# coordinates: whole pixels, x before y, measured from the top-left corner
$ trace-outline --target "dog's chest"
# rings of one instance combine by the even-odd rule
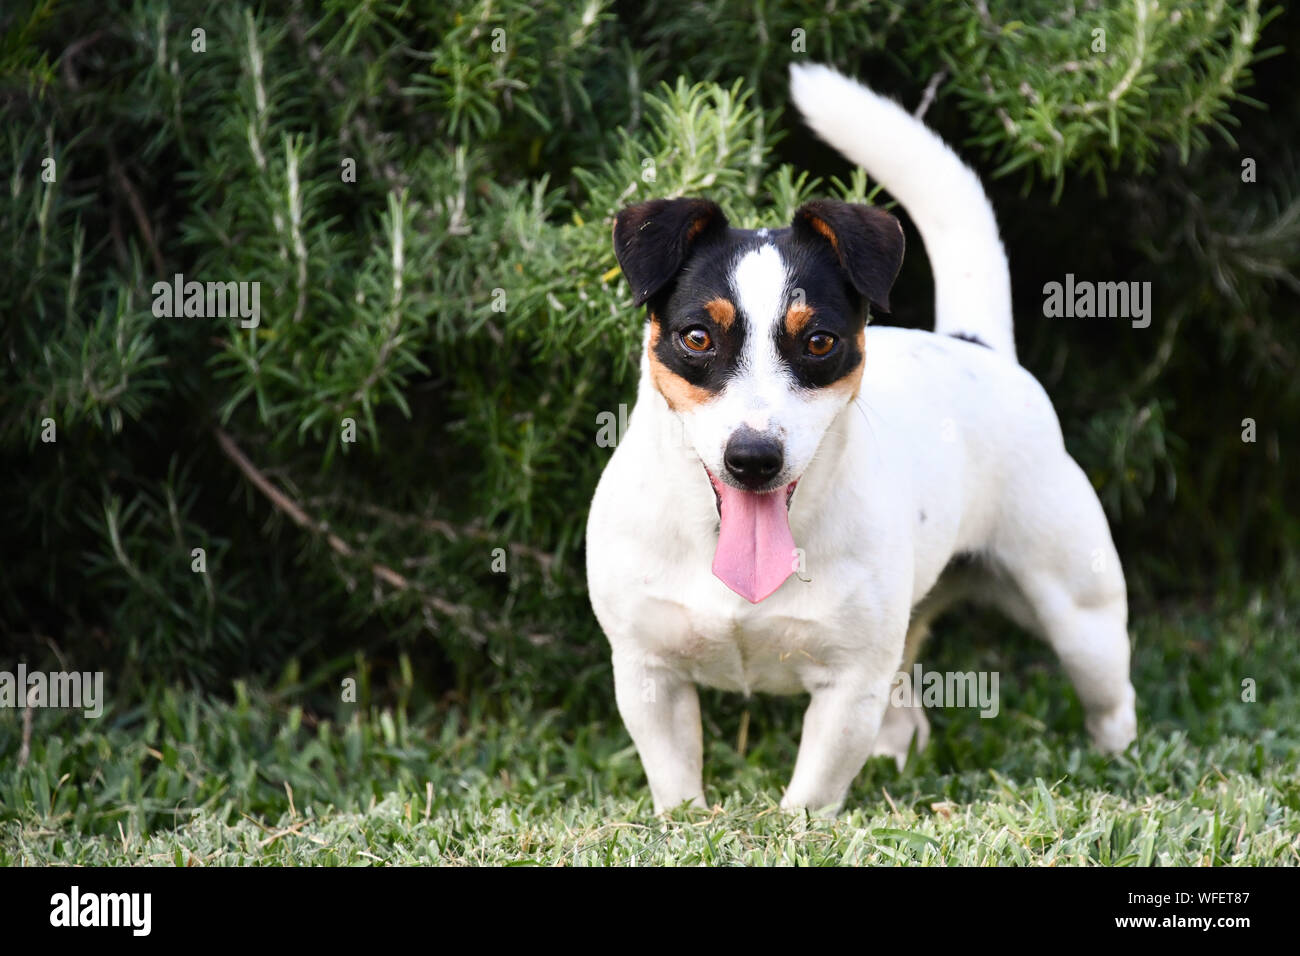
[[[757,692],[785,694],[799,693],[808,689],[808,675],[821,663],[817,658],[820,642],[811,623],[749,613],[727,614],[701,604],[690,606],[678,603],[675,614],[686,626],[675,633],[661,633],[660,653],[675,660],[680,667],[695,683],[747,694]]]
[[[671,663],[693,682],[734,692],[792,694],[805,692],[825,679],[826,672],[853,655],[852,638],[838,625],[846,602],[839,588],[830,587],[837,579],[829,574],[813,580],[799,572],[791,576],[772,596],[755,605],[728,590],[711,572],[712,542],[707,539],[683,552],[675,552],[671,561],[650,563],[654,570],[643,567],[636,586],[627,588],[623,611],[634,624],[630,630],[641,649]]]

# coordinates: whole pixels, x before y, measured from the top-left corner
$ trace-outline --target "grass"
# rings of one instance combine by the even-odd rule
[[[97,722],[53,710],[36,713],[29,762],[16,766],[22,724],[14,711],[0,711],[0,865],[649,864],[1293,865],[1300,862],[1300,683],[1299,601],[1256,598],[1235,603],[1149,614],[1134,623],[1134,680],[1139,696],[1140,739],[1127,755],[1107,760],[1088,750],[1078,702],[1048,650],[991,615],[944,621],[925,661],[934,669],[1001,671],[1001,714],[986,721],[963,709],[931,712],[932,744],[900,773],[888,760],[872,760],[857,779],[844,812],[832,821],[775,808],[793,765],[803,700],[756,699],[705,692],[706,789],[714,808],[654,818],[638,758],[615,712],[607,669],[586,676],[588,708],[547,708],[520,689],[506,697],[472,696],[465,703],[381,708],[341,704],[329,718],[303,711],[296,688],[254,690],[237,684],[229,700],[164,687],[130,709],[111,709]],[[747,753],[736,751],[738,729],[749,709]],[[1242,701],[1246,679],[1255,680],[1256,702]]]

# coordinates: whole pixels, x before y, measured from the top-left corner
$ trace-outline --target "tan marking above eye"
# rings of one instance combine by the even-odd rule
[[[788,333],[792,336],[796,336],[808,325],[816,311],[809,305],[802,303],[793,303],[788,308],[785,317],[785,326]]]
[[[719,297],[705,303],[705,309],[713,320],[724,331],[729,330],[735,319],[736,313],[733,303],[726,299]]]

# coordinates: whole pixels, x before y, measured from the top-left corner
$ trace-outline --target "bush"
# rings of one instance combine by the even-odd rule
[[[586,504],[608,450],[597,445],[598,417],[632,401],[641,325],[608,243],[613,211],[650,195],[709,194],[740,224],[781,225],[801,200],[821,193],[864,199],[871,185],[807,136],[785,106],[785,64],[801,56],[831,61],[912,105],[933,85],[929,120],[986,175],[1010,250],[1022,359],[1054,395],[1070,445],[1103,496],[1138,601],[1270,580],[1300,537],[1286,502],[1300,499],[1283,441],[1300,419],[1295,313],[1300,257],[1300,180],[1290,142],[1300,107],[1279,42],[1294,48],[1299,16],[1270,13],[1258,4],[849,3],[812,14],[795,4],[558,2],[267,3],[249,7],[189,0],[142,0],[120,7],[46,0],[0,16],[7,190],[0,197],[0,239],[11,261],[0,283],[4,559],[0,617],[5,657],[65,656],[81,668],[109,668],[120,691],[165,679],[224,689],[235,676],[271,677],[301,659],[305,685],[324,687],[363,664],[381,676],[411,659],[431,692],[520,684],[561,695],[607,665],[604,642],[586,604],[581,555]],[[1041,317],[1042,285],[1070,273],[1112,281],[1151,280],[1157,309],[1150,329]],[[260,283],[260,322],[156,316],[155,285],[185,280]],[[915,235],[890,321],[927,327],[930,287]],[[1258,182],[1243,182],[1243,160],[1256,161]]]

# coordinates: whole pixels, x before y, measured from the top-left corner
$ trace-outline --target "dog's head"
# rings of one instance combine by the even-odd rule
[[[648,306],[648,360],[653,384],[682,421],[685,434],[708,473],[718,499],[724,541],[732,523],[742,535],[781,524],[789,538],[785,512],[796,483],[811,462],[829,425],[857,393],[863,370],[867,306],[888,310],[888,294],[902,261],[905,240],[897,219],[875,207],[830,201],[809,202],[797,210],[791,226],[775,230],[732,230],[717,204],[697,199],[647,201],[620,211],[614,227],[614,250],[638,304]]]

